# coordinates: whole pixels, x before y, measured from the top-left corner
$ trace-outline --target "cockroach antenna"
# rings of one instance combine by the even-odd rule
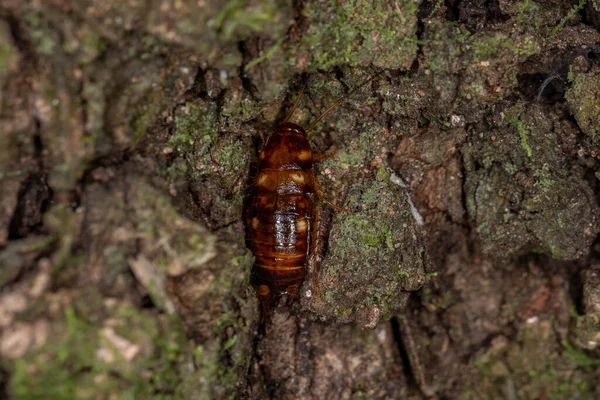
[[[291,118],[299,103],[304,93],[305,88],[305,84],[300,91],[292,107],[292,108],[287,116],[284,120],[284,122],[288,122]]]
[[[342,96],[335,102],[324,111],[317,119],[312,122],[306,130],[306,134],[308,134],[321,120],[324,117],[350,96],[365,86],[369,83],[375,78],[379,76],[384,71],[379,71],[351,90],[347,93]]]

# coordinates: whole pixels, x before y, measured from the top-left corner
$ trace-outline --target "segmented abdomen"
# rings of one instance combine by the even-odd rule
[[[290,286],[300,287],[306,273],[305,267],[308,247],[308,236],[312,206],[312,201],[307,194],[300,193],[288,194],[281,187],[279,191],[271,191],[259,190],[254,199],[252,206],[252,216],[249,224],[251,249],[255,257],[253,277],[256,286],[267,285],[274,293],[286,293]]]
[[[312,152],[304,130],[298,125],[287,122],[278,126],[269,138],[260,154],[261,165],[254,183],[255,194],[251,204],[248,223],[250,247],[255,257],[251,283],[257,288],[258,295],[266,295],[270,292],[294,294],[299,288],[306,273],[305,266],[307,258],[309,233],[311,224],[312,202],[310,195],[314,192],[312,165]]]

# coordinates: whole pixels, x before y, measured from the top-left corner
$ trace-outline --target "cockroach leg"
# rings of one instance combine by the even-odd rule
[[[330,207],[338,212],[350,213],[350,209],[344,208],[326,199],[324,193],[320,184],[316,178],[315,179],[314,177],[313,182],[315,193],[318,199],[327,203]]]
[[[398,316],[399,326],[401,334],[401,339],[408,357],[408,359],[411,371],[419,389],[425,397],[432,399],[436,398],[434,389],[427,383],[422,364],[419,357],[417,347],[415,343],[411,328],[406,316],[402,314]]]
[[[321,161],[329,159],[334,157],[340,149],[342,147],[338,145],[336,145],[334,149],[325,153],[321,154],[314,154],[313,152],[313,160],[319,162],[317,161]]]
[[[298,286],[296,285],[291,285],[286,288],[286,294],[290,295],[293,298],[297,295],[298,291]]]
[[[318,286],[319,288],[318,263],[319,250],[322,246],[319,231],[321,220],[321,208],[318,204],[314,204],[313,209],[313,218],[311,226],[310,255],[310,264],[312,268],[313,282],[315,296],[319,297],[319,293]]]
[[[262,285],[257,289],[258,299],[259,303],[262,309],[259,321],[259,329],[260,333],[266,336],[268,333],[268,327],[270,316],[269,311],[270,313],[271,292],[268,286]]]

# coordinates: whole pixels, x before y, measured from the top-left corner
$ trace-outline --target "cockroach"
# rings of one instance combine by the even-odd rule
[[[279,124],[269,136],[260,153],[258,170],[253,183],[253,195],[250,200],[246,219],[249,245],[255,257],[251,281],[263,306],[263,318],[266,325],[268,309],[268,303],[272,295],[296,295],[306,276],[307,262],[311,262],[315,291],[317,290],[317,232],[320,226],[320,209],[315,201],[324,198],[313,168],[314,155],[307,136],[320,120],[351,94],[372,80],[376,74],[339,99],[329,107],[305,130],[301,126],[289,121],[300,101],[303,91],[298,96],[290,112],[283,123]]]

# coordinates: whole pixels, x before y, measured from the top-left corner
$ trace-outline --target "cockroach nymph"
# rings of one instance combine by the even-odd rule
[[[263,306],[263,317],[266,321],[268,310],[268,303],[272,295],[297,295],[306,275],[308,261],[312,262],[315,291],[318,285],[317,278],[316,251],[317,231],[321,222],[316,200],[323,198],[322,193],[313,169],[314,156],[307,135],[323,117],[341,103],[345,98],[371,81],[376,74],[339,99],[322,113],[305,131],[301,126],[289,121],[302,96],[302,91],[298,96],[290,112],[283,122],[277,126],[268,138],[260,153],[258,170],[252,186],[253,194],[250,200],[246,220],[249,246],[255,257],[251,281]]]

